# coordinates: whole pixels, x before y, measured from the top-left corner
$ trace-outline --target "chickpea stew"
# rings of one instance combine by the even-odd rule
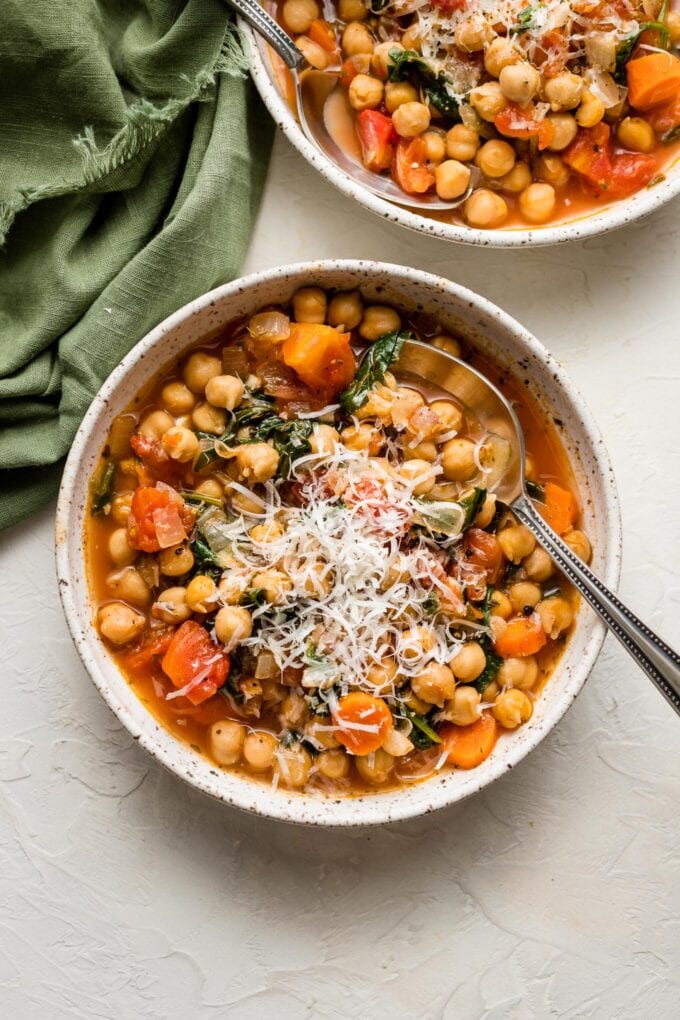
[[[435,398],[390,371],[407,337],[418,338],[471,361],[514,399],[527,437],[527,473],[546,518],[580,557],[590,558],[590,542],[579,526],[578,494],[559,437],[511,380],[438,325],[386,305],[368,304],[359,291],[329,293],[311,285],[295,292],[288,306],[270,307],[230,326],[174,364],[114,420],[91,489],[85,540],[97,629],[137,696],[170,732],[221,767],[285,788],[336,796],[404,786],[445,770],[474,768],[492,753],[497,737],[526,723],[574,625],[577,596],[527,530],[496,500],[492,438],[479,432],[458,400]]]
[[[345,97],[340,108],[332,92],[323,116],[336,141],[373,173],[389,175],[407,195],[434,194],[459,206],[448,213],[429,213],[485,230],[513,226],[533,227],[584,214],[655,184],[680,153],[680,57],[680,1],[670,0],[452,0],[286,0],[275,8],[283,27],[290,32],[312,67],[337,71]],[[338,130],[343,117],[352,127]]]

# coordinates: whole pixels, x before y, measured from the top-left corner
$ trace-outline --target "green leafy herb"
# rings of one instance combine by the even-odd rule
[[[181,489],[178,493],[187,501],[193,503],[201,503],[220,508],[223,506],[222,500],[218,498],[208,496],[196,491]]]
[[[194,556],[194,569],[196,574],[206,574],[214,579],[221,577],[223,570],[218,561],[215,555],[201,533],[199,532],[190,544],[190,548]]]
[[[487,492],[486,488],[479,488],[475,487],[472,493],[459,501],[459,506],[464,510],[465,515],[462,527],[463,531],[470,527],[485,501]]]
[[[465,517],[465,511],[460,504],[441,501],[429,501],[425,499],[416,499],[417,507],[413,515],[414,524],[425,528],[430,532],[436,532],[451,537],[456,537],[462,533]]]
[[[246,590],[239,604],[260,607],[266,604],[265,590],[262,588],[251,588]]]
[[[545,500],[545,494],[543,486],[530,480],[526,480],[526,487],[528,492],[531,497],[542,502]]]
[[[273,410],[273,399],[263,394],[251,394],[249,402],[243,404],[234,412],[223,434],[217,438],[211,435],[206,437],[213,441],[213,446],[201,452],[197,458],[194,465],[195,470],[200,471],[219,457],[214,448],[214,443],[218,441],[227,445],[233,442],[242,427],[252,425],[271,415]],[[199,438],[206,438],[205,434],[199,434]]]
[[[486,665],[484,670],[480,676],[476,679],[472,685],[480,694],[484,693],[489,684],[495,680],[503,660],[487,648],[485,648],[486,660]]]
[[[372,13],[377,14],[381,13],[387,6],[390,0],[369,0],[369,7]]]
[[[509,29],[509,35],[520,35],[535,27],[533,19],[538,12],[545,7],[540,3],[535,5],[530,5],[522,9],[518,15],[516,24]]]
[[[446,116],[457,117],[458,113],[458,103],[449,90],[451,82],[448,76],[442,72],[435,72],[425,60],[415,51],[405,50],[399,50],[395,49],[389,51],[390,65],[388,71],[388,82],[408,81],[423,92],[431,106]]]
[[[92,488],[91,513],[96,516],[102,515],[108,513],[113,497],[113,487],[117,465],[115,461],[111,460],[106,463]]]
[[[653,29],[659,33],[659,42],[664,49],[668,49],[669,35],[667,26],[663,24],[661,18],[666,16],[660,13],[660,21],[646,22],[639,25],[638,29],[625,39],[618,48],[616,56],[616,64],[613,76],[618,85],[626,85],[626,66],[643,32]]]
[[[410,332],[394,331],[378,339],[369,349],[363,358],[358,368],[354,379],[348,388],[339,397],[340,405],[346,413],[352,414],[366,403],[371,392],[377,384],[383,382],[388,369],[398,358],[405,342],[410,338]]]
[[[433,617],[438,612],[439,606],[439,598],[434,592],[430,592],[421,605],[424,612]]]
[[[426,718],[414,712],[405,705],[402,705],[403,712],[412,724],[412,728],[409,738],[417,749],[422,750],[437,744],[441,744],[442,740],[435,731],[429,724]]]
[[[307,419],[295,419],[287,422],[274,414],[260,422],[254,429],[253,438],[256,442],[271,439],[280,457],[278,472],[280,476],[286,478],[290,475],[292,464],[297,458],[311,452],[311,447],[309,439],[313,431],[313,422]]]
[[[668,133],[662,140],[664,144],[671,144],[676,141],[680,139],[680,125],[679,125]]]

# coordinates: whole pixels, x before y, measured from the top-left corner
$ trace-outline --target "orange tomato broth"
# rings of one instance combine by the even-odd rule
[[[245,721],[219,693],[196,707],[183,697],[168,701],[164,697],[175,689],[157,661],[133,672],[126,663],[128,651],[106,647],[132,689],[154,718],[179,741],[209,759],[208,730],[212,723],[228,718]],[[471,364],[496,384],[513,403],[525,433],[527,452],[534,460],[538,481],[555,481],[572,491],[581,504],[574,476],[556,425],[527,393],[523,382],[500,370],[480,351],[463,340],[465,355]],[[113,600],[106,586],[106,574],[111,568],[107,545],[111,532],[120,526],[109,517],[86,515],[84,548],[92,605],[92,622],[95,627],[96,607]],[[161,389],[166,383],[179,378],[178,365],[194,349],[218,354],[241,323],[228,326],[211,339],[202,341],[175,359],[146,386],[117,418],[130,415],[130,424],[137,423],[150,411],[158,407]],[[400,775],[377,788],[364,783],[353,769],[350,778],[332,781],[317,774],[307,783],[306,792],[316,789],[324,793],[340,792],[344,795],[359,795],[404,787],[403,776],[409,772],[420,775],[423,761],[431,766],[441,757],[441,745],[423,751],[412,752],[404,762]],[[575,626],[575,621],[567,632],[535,655],[539,668],[538,678],[532,690],[538,696],[554,669]],[[230,766],[229,770],[255,781],[270,783],[270,777],[255,775],[242,766]],[[561,591],[577,610],[578,594],[560,575]],[[268,729],[270,721],[264,712],[260,720],[248,722],[255,729]],[[117,483],[115,492],[132,488],[135,482],[128,485]],[[418,780],[408,779],[409,784],[429,778],[431,771]],[[280,727],[273,720],[271,727],[276,733]],[[448,763],[441,771],[450,771]]]

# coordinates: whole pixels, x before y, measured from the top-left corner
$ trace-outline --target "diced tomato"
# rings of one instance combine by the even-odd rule
[[[340,80],[340,84],[344,89],[348,89],[353,79],[361,72],[362,60],[362,55],[358,55],[347,59],[341,64]]]
[[[646,119],[650,124],[656,133],[663,136],[676,129],[680,124],[680,91],[677,96],[667,103],[661,104],[652,108],[646,112]]]
[[[170,487],[160,488],[153,486],[141,486],[134,491],[128,521],[128,541],[132,547],[148,553],[159,552],[161,548],[168,547],[161,544],[156,526],[156,514],[161,524],[161,537],[168,532],[163,530],[169,516],[173,521],[176,514],[184,536],[186,538],[186,527],[189,521],[193,522],[194,511],[186,507],[181,496]],[[173,527],[177,530],[176,522]],[[174,511],[174,515],[167,512]]]
[[[189,687],[185,696],[196,706],[215,694],[218,688],[224,684],[230,669],[230,659],[223,649],[212,642],[206,630],[195,621],[190,620],[183,623],[174,634],[161,663],[162,669],[178,690]]]
[[[539,149],[545,149],[552,141],[554,134],[554,126],[547,118],[537,118],[534,104],[530,103],[522,107],[514,103],[509,103],[496,117],[494,122],[498,131],[505,136],[526,139],[537,136]]]
[[[151,480],[162,481],[172,485],[177,483],[187,469],[187,465],[171,459],[167,454],[159,441],[138,432],[133,435],[130,440],[131,447],[146,469],[147,478]]]
[[[522,657],[532,655],[539,651],[547,642],[547,638],[543,628],[541,620],[536,612],[529,617],[519,616],[509,620],[506,627],[496,640],[494,646],[495,652],[504,659]]]
[[[495,584],[500,576],[503,560],[503,552],[496,536],[478,528],[470,528],[464,535],[460,546],[462,562],[478,567],[485,572],[487,584]]]
[[[356,361],[350,345],[351,333],[340,333],[328,325],[309,323],[291,323],[290,334],[283,344],[281,350],[284,363],[294,370],[302,380],[314,393],[335,396],[348,386],[354,377],[356,370]]]
[[[458,10],[462,10],[465,6],[467,0],[431,0],[432,6],[443,13],[448,14],[452,13]]]
[[[395,134],[391,118],[377,111],[368,109],[360,111],[356,119],[357,131],[362,153],[362,160],[366,168],[372,171],[377,172],[389,169],[393,159]]]
[[[138,646],[130,650],[123,652],[122,656],[124,664],[132,673],[140,672],[149,668],[154,660],[164,655],[168,648],[172,639],[174,631],[170,629],[164,629],[147,635]]]
[[[608,193],[617,198],[624,198],[640,190],[648,185],[657,171],[657,162],[654,156],[646,154],[624,152],[626,153],[615,153],[612,160],[612,175]]]
[[[614,152],[611,141],[611,128],[602,122],[592,128],[580,129],[575,139],[562,155],[564,162],[579,174],[585,181],[599,192],[618,198],[626,197],[647,185],[654,175],[657,167],[656,159],[652,156],[640,153]]]
[[[173,505],[154,510],[153,518],[156,535],[160,548],[164,549],[177,545],[186,539],[187,535],[177,508]]]
[[[435,183],[435,175],[428,166],[426,157],[427,151],[426,144],[420,136],[411,140],[401,138],[397,145],[392,164],[392,173],[395,180],[404,191],[409,194],[422,194],[429,190]]]
[[[322,19],[314,19],[311,23],[308,33],[309,37],[329,54],[334,54],[337,50],[338,46],[336,36],[334,30],[327,22]]]

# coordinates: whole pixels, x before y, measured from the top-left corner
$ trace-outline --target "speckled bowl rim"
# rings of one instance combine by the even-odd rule
[[[563,659],[539,700],[541,710],[475,771],[448,773],[395,792],[336,799],[276,789],[219,769],[178,741],[156,721],[123,678],[92,624],[92,615],[84,563],[83,534],[88,478],[112,415],[125,405],[114,400],[116,391],[167,335],[224,300],[236,302],[260,285],[274,286],[282,296],[307,280],[323,284],[328,276],[341,277],[350,286],[376,286],[415,288],[424,307],[449,301],[480,325],[522,348],[523,373],[554,388],[573,416],[569,431],[580,464],[584,450],[590,474],[601,486],[597,518],[600,535],[596,550],[599,571],[604,581],[615,589],[620,571],[621,528],[618,499],[612,468],[602,437],[578,391],[543,345],[517,322],[486,299],[453,282],[409,267],[359,260],[324,260],[280,267],[253,274],[212,290],[181,308],[148,333],[109,376],[94,399],[76,435],[64,469],[56,515],[56,555],[59,590],[68,626],[83,664],[107,704],[131,734],[163,766],[198,789],[235,807],[274,819],[322,826],[363,826],[407,819],[440,809],[476,793],[508,771],[533,750],[562,717],[581,690],[603,643],[605,627],[588,609],[581,609],[577,626],[584,647],[575,664],[563,667]],[[185,346],[193,346],[199,337],[189,337]],[[151,374],[160,370],[161,360]]]
[[[302,156],[327,180],[348,197],[384,219],[415,231],[453,242],[495,248],[531,247],[553,245],[585,239],[623,227],[649,215],[680,193],[680,154],[667,171],[665,180],[630,197],[593,212],[562,221],[554,225],[532,229],[518,228],[502,228],[495,230],[480,230],[461,224],[448,224],[431,219],[385,201],[355,182],[306,138],[293,114],[272,79],[254,32],[244,21],[238,19],[250,48],[250,72],[259,94],[277,125]]]

